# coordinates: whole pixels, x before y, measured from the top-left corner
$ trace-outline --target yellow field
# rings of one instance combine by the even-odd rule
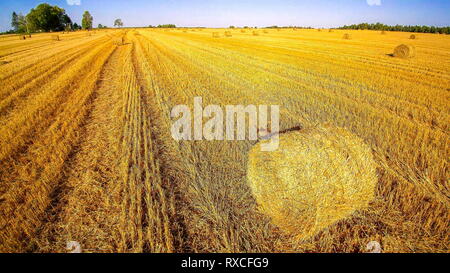
[[[379,241],[384,252],[449,252],[449,201],[450,37],[436,34],[416,34],[417,39],[410,40],[410,33],[378,32],[372,31],[260,30],[255,35],[252,30],[163,30],[135,29],[59,34],[60,41],[53,40],[50,34],[38,34],[24,40],[12,35],[0,37],[0,252],[64,252],[68,241],[78,241],[86,252],[364,252],[369,241]],[[170,112],[173,106],[182,104],[192,105],[194,96],[203,96],[203,105],[281,105],[281,129],[327,123],[347,128],[372,148],[378,167],[378,184],[375,198],[367,210],[360,211],[307,240],[299,241],[282,232],[259,210],[246,180],[248,152],[255,143],[250,141],[175,142],[170,135]],[[399,59],[391,56],[395,47],[402,43],[416,46],[417,56],[411,59]],[[344,33],[351,33],[351,40],[343,40]],[[114,42],[124,36],[123,46]]]

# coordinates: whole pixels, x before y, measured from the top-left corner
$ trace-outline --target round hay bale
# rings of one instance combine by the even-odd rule
[[[253,36],[259,36],[259,32],[257,31],[253,31]]]
[[[249,185],[259,206],[260,211],[271,217],[273,223],[285,232],[290,234],[301,240],[314,235],[340,220],[348,217],[357,210],[366,208],[374,196],[377,182],[376,167],[370,148],[359,138],[344,129],[330,126],[319,126],[315,128],[310,128],[280,135],[280,148],[273,152],[261,152],[261,144],[270,140],[264,140],[253,147],[249,154],[248,170],[247,175]]]
[[[385,31],[381,31],[382,36],[383,35],[386,35],[386,32]]]
[[[394,50],[394,57],[403,58],[411,58],[415,57],[415,48],[414,46],[402,44],[402,45],[397,46]]]
[[[412,34],[410,37],[410,39],[414,39],[413,40],[417,38],[416,35]]]
[[[351,38],[351,35],[347,33],[346,32],[343,36],[343,39],[348,40],[352,39]]]
[[[225,37],[232,37],[232,35],[231,31],[225,31]]]
[[[113,42],[114,45],[120,46],[124,44],[124,37],[118,37],[114,39]]]
[[[20,35],[19,38],[19,40],[26,40],[26,36],[22,35]]]
[[[219,32],[213,32],[212,35],[213,38],[220,38],[220,36]]]

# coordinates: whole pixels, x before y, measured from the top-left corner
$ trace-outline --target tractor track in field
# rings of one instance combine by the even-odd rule
[[[120,212],[118,207],[114,206],[115,188],[119,179],[117,164],[120,129],[120,123],[116,122],[119,117],[122,96],[117,86],[117,77],[114,68],[118,66],[124,50],[118,46],[107,61],[98,80],[97,85],[88,115],[80,130],[81,139],[71,153],[64,169],[64,176],[52,194],[52,205],[48,208],[44,223],[41,229],[36,244],[38,250],[44,252],[66,252],[65,246],[68,241],[78,241],[82,246],[84,251],[105,252],[111,252],[115,250],[114,234],[117,223],[115,216]]]

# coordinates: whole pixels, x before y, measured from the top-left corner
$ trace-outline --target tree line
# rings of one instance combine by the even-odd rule
[[[69,31],[80,30],[82,29],[89,30],[93,28],[94,17],[87,11],[85,11],[82,17],[81,26],[73,22],[71,18],[67,15],[65,10],[57,6],[52,6],[46,3],[43,3],[30,10],[30,12],[25,16],[19,13],[13,12],[11,24],[12,29],[6,33],[25,33],[46,32]],[[113,26],[122,27],[123,23],[121,19],[116,19]],[[99,23],[98,28],[108,28]]]
[[[393,31],[406,32],[429,33],[450,34],[450,27],[421,26],[419,25],[413,26],[409,26],[399,25],[391,26],[380,23],[373,24],[365,23],[360,24],[346,25],[339,28],[342,29],[367,30]]]

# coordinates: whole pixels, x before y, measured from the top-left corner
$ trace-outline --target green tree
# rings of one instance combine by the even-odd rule
[[[11,25],[14,31],[17,32],[19,29],[19,18],[16,12],[13,12],[12,14],[12,18]]]
[[[30,13],[26,16],[25,21],[30,30],[37,31],[43,31],[47,32],[52,31],[60,31],[65,29],[67,24],[72,22],[66,13],[65,10],[57,6],[52,6],[46,3],[38,5],[35,9],[31,9]]]
[[[82,28],[86,30],[86,29],[88,30],[92,29],[93,23],[93,18],[91,14],[87,11],[85,11],[83,15],[82,22]]]
[[[114,22],[114,27],[123,27],[123,23],[121,19],[116,19]]]

